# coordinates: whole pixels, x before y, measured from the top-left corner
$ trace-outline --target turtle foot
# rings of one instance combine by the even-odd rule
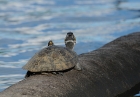
[[[82,70],[81,65],[78,63],[77,63],[74,69],[79,71]]]

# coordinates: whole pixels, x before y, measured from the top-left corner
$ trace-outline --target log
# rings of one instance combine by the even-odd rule
[[[64,73],[63,75],[55,75],[51,74],[45,75],[34,75],[19,82],[11,86],[0,93],[0,97],[129,97],[139,92],[140,86],[140,32],[136,32],[125,36],[120,37],[113,41],[96,50],[86,53],[80,54],[79,57],[79,61],[82,67],[82,71],[78,71],[73,69]]]

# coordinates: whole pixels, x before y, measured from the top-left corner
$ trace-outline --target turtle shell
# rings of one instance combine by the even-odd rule
[[[22,67],[24,69],[32,72],[36,72],[49,71],[47,72],[56,71],[61,71],[69,69],[73,67],[77,64],[78,60],[77,54],[73,51],[65,47],[55,46],[51,46],[47,47],[41,50],[32,57],[27,63],[27,64]]]

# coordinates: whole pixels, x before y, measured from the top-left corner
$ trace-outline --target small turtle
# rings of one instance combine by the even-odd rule
[[[54,44],[51,39],[48,43],[48,46],[53,46]]]
[[[71,33],[67,33],[67,35],[65,39],[66,43],[66,47],[59,46],[55,46],[52,41],[49,41],[48,43],[48,47],[45,48],[41,50],[37,53],[28,61],[26,65],[22,67],[23,69],[28,70],[25,76],[25,78],[31,76],[31,75],[41,73],[41,74],[46,73],[51,73],[56,74],[60,72],[65,72],[63,71],[72,70],[70,69],[75,68],[77,70],[81,70],[81,66],[80,68],[78,61],[78,57],[77,55],[73,50],[72,52],[73,47],[72,47],[71,44],[73,44],[74,47],[74,43],[72,39],[75,38],[73,34],[71,36]],[[71,39],[72,41],[69,40]],[[70,46],[69,46],[69,43],[70,44]],[[70,47],[71,47],[71,48],[68,48]],[[70,42],[72,42],[72,43],[71,43]]]

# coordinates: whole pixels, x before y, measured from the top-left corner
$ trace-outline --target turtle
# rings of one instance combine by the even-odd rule
[[[78,61],[78,57],[76,53],[76,52],[73,51],[72,43],[74,43],[73,40],[75,41],[77,39],[72,39],[76,37],[72,34],[74,33],[67,33],[65,40],[66,41],[68,42],[65,42],[66,47],[65,47],[54,45],[53,41],[51,39],[48,43],[48,47],[46,47],[42,49],[33,56],[22,68],[26,70],[27,70],[27,72],[25,76],[25,78],[26,78],[32,75],[36,74],[40,73],[38,74],[51,73],[56,74],[63,73],[61,72],[72,70],[70,69],[75,68],[77,70],[81,70],[81,68]],[[69,43],[70,45],[70,46],[68,45]],[[74,44],[73,45],[74,47]]]

